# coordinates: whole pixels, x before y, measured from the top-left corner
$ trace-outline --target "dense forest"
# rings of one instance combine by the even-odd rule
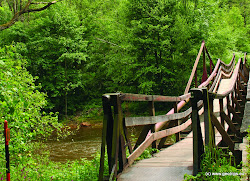
[[[31,2],[28,9],[38,9],[47,6],[43,11],[28,11],[18,17],[15,23],[7,28],[0,31],[0,47],[4,48],[8,46],[15,47],[15,50],[7,50],[18,54],[25,62],[22,66],[33,76],[36,89],[46,94],[47,103],[42,110],[57,112],[61,115],[70,115],[80,111],[85,112],[92,108],[101,106],[101,95],[108,92],[121,92],[168,95],[179,95],[183,92],[200,45],[202,40],[206,41],[207,46],[215,62],[217,58],[229,59],[233,52],[249,52],[249,4],[247,0],[211,0],[207,1],[199,0],[184,0],[180,1],[172,0],[110,0],[104,1],[74,0],[60,1],[49,6],[37,0]],[[19,12],[21,12],[29,1],[0,0],[0,24],[5,25]]]
[[[60,180],[87,179],[86,175],[97,174],[96,164],[91,169],[82,164],[71,165],[73,174],[71,173],[68,165],[54,166],[44,155],[32,157],[33,150],[41,149],[37,142],[30,142],[45,137],[57,129],[58,133],[62,133],[61,125],[58,121],[58,114],[60,119],[68,115],[85,114],[97,108],[101,108],[101,95],[108,92],[119,92],[168,95],[182,95],[187,82],[195,59],[203,39],[215,63],[218,57],[226,62],[230,61],[233,52],[242,57],[242,52],[250,52],[249,39],[250,32],[249,27],[249,0],[104,0],[63,0],[47,2],[36,0],[0,0],[0,106],[1,128],[3,128],[3,119],[8,120],[11,128],[11,142],[10,147],[12,163],[11,168],[14,174],[13,178],[21,180],[29,176],[34,180],[52,180],[51,171]],[[5,170],[4,147],[4,139],[1,133],[0,158],[0,176],[2,181]],[[29,170],[28,176],[23,176],[24,168]],[[58,168],[65,169],[62,173]],[[75,172],[74,168],[82,171]],[[93,176],[88,178],[93,181]],[[98,164],[95,159],[93,163]],[[84,174],[80,174],[84,169]]]

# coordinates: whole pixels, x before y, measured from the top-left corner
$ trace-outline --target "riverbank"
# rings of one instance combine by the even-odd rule
[[[103,117],[103,113],[101,108],[92,109],[84,112],[77,112],[76,114],[68,116],[62,116],[59,121],[60,122],[66,127],[67,127],[71,130],[73,130],[81,128],[90,127],[94,128],[99,127],[97,128],[102,127]]]

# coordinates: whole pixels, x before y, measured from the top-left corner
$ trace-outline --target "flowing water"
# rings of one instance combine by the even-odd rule
[[[51,140],[46,142],[46,148],[50,153],[50,158],[52,161],[63,162],[78,160],[82,158],[91,159],[95,156],[96,152],[100,152],[101,148],[102,131],[102,127],[85,127],[78,130],[75,135],[69,137],[63,140],[59,141]],[[133,142],[136,140],[132,138],[138,138],[140,131],[141,133],[142,127],[140,126],[138,127],[129,127],[128,130],[128,135],[131,141],[131,137]]]
[[[82,128],[77,131],[75,135],[69,137],[63,140],[58,141],[52,140],[45,143],[49,152],[50,152],[50,158],[52,161],[65,162],[74,160],[78,160],[82,158],[92,159],[98,150],[99,152],[101,148],[101,145],[102,128],[99,127],[95,128],[89,127],[85,127],[87,128]]]

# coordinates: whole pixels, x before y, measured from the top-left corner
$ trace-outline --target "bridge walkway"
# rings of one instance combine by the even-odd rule
[[[136,163],[128,168],[119,176],[118,181],[182,181],[184,177],[184,174],[192,175],[193,169],[193,138],[192,132],[182,140],[175,144],[167,148],[161,150],[160,152],[155,154],[152,158],[141,160]],[[217,93],[222,93],[229,89],[231,81],[231,79],[222,79],[219,85]],[[219,101],[214,99],[214,112],[219,112]],[[216,132],[215,139],[217,145],[222,139],[220,133]],[[204,138],[204,132],[203,115],[200,116],[201,124],[202,134]],[[219,114],[217,119],[220,119]]]

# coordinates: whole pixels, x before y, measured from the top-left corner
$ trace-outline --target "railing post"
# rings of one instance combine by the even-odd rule
[[[202,79],[202,83],[206,81],[208,77],[206,67],[206,60],[205,47],[203,49],[203,72]]]
[[[192,121],[193,137],[193,175],[197,175],[200,170],[201,155],[204,153],[204,149],[201,130],[200,123],[200,121],[198,111],[198,104],[197,106],[198,101],[202,100],[203,98],[203,94],[201,89],[200,89],[195,88],[190,90],[191,94],[192,113],[191,117]]]
[[[197,73],[197,69],[195,72],[195,88],[199,87],[198,86]]]
[[[227,104],[227,114],[230,119],[231,119],[231,114],[229,109],[230,103],[230,98],[229,94],[226,98]]]
[[[120,94],[118,93],[114,93],[116,94],[109,94],[103,95],[103,109],[104,113],[103,126],[102,143],[101,150],[100,167],[99,174],[99,181],[104,179],[103,178],[104,168],[105,146],[107,142],[107,147],[108,159],[110,179],[111,180],[117,176],[118,160],[119,162],[119,168],[121,171],[126,163],[125,138],[123,126],[123,117],[122,112]],[[113,112],[112,109],[112,105],[113,107]]]
[[[244,54],[243,67],[243,74],[247,80],[249,77],[249,69],[248,71],[249,67],[247,67],[247,57],[246,59],[247,53]]]
[[[180,132],[179,132],[175,134],[176,136],[176,142],[180,141]],[[177,102],[175,102],[174,107],[174,113],[178,113],[177,104]],[[176,122],[175,121],[175,126],[179,126],[180,124],[179,120],[175,120]]]
[[[8,123],[5,119],[4,125],[4,129],[5,145],[5,149],[6,165],[6,180],[9,181],[10,181],[10,166],[9,153],[9,149],[10,133],[10,129],[8,127]]]
[[[209,148],[214,147],[214,132],[212,126],[210,114],[210,111],[213,111],[209,109],[212,107],[210,105],[213,100],[209,97],[208,91],[207,88],[202,88],[203,93],[203,97],[204,113],[204,117],[205,133],[205,145],[209,147]]]
[[[155,116],[155,112],[154,101],[150,101],[148,102],[149,106],[149,115],[151,116]],[[155,125],[151,125],[151,132],[154,133],[155,131]],[[155,141],[153,142],[152,143],[152,148],[156,148],[156,141]]]
[[[211,115],[214,111],[214,97],[213,93],[208,93],[209,99],[209,111],[210,115],[211,129],[211,133],[210,138],[211,136],[210,141],[213,143],[211,143],[214,148],[215,146],[215,134],[214,123],[213,125],[211,118],[212,120]]]
[[[105,147],[107,143],[107,150],[109,169],[109,173],[111,173],[112,168],[110,167],[111,163],[111,157],[112,143],[112,139],[113,121],[112,110],[111,108],[110,95],[104,95],[102,96],[103,110],[104,114],[103,121],[102,139],[101,150],[101,154],[99,172],[99,181],[102,181],[103,179],[104,169],[105,151]]]
[[[111,97],[111,101],[113,105],[114,109],[114,119],[113,132],[112,145],[111,162],[111,166],[113,166],[114,173],[114,177],[115,179],[117,175],[118,159],[119,157],[119,169],[122,170],[125,163],[122,162],[126,161],[124,159],[124,155],[121,154],[124,153],[124,143],[125,143],[124,139],[123,120],[122,109],[121,105],[122,103],[120,97],[120,93],[116,93],[118,94],[112,94]],[[123,146],[122,144],[123,142]]]
[[[224,112],[223,107],[224,107],[223,100],[224,99],[219,99],[220,113],[221,124],[224,130],[225,128],[225,121],[222,115],[222,112]]]

